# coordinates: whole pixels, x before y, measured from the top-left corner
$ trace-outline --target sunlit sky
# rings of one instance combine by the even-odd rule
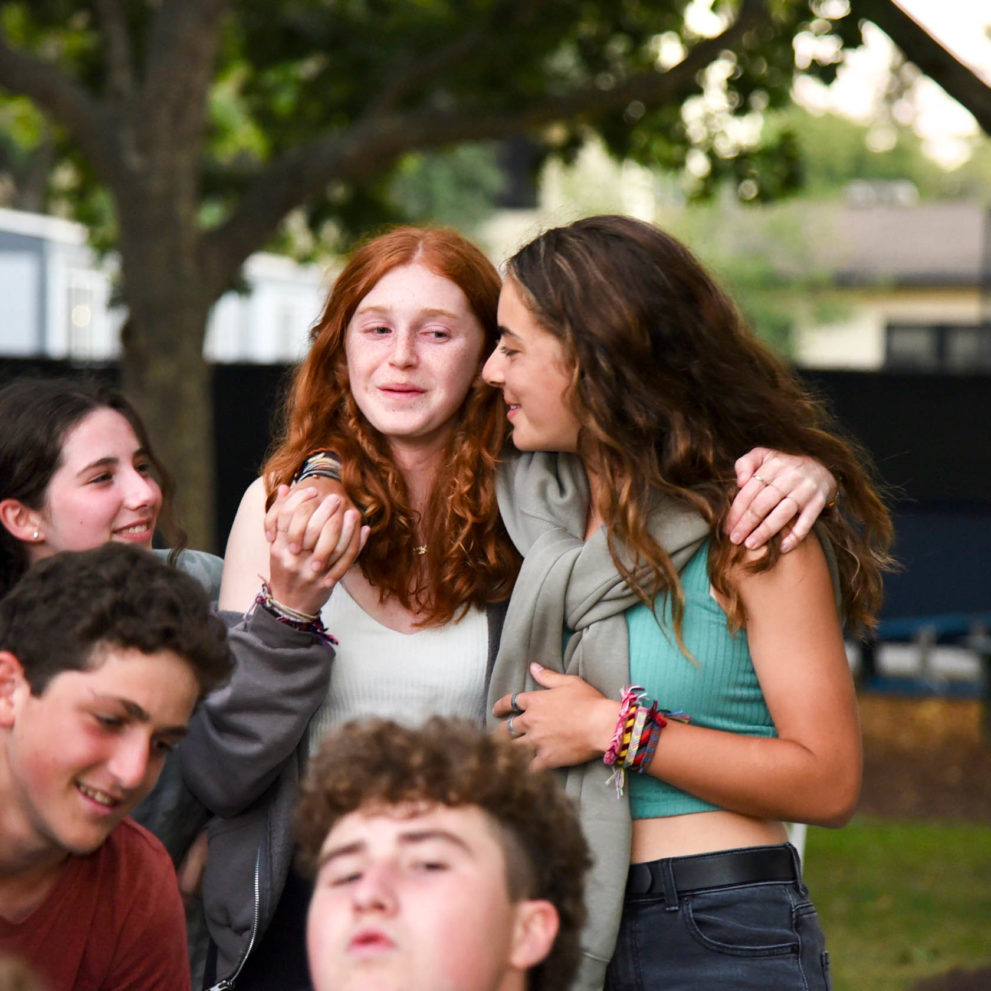
[[[871,120],[879,101],[893,48],[891,42],[878,30],[869,26],[865,31],[865,47],[849,53],[835,83],[826,92],[807,80],[796,88],[796,96],[809,106],[840,111],[863,120]],[[981,0],[898,0],[901,6],[941,43],[991,84],[991,4]],[[922,78],[915,88],[911,107],[901,108],[912,117],[912,124],[925,140],[928,153],[948,165],[957,164],[966,154],[966,138],[978,130],[972,116],[930,80]]]

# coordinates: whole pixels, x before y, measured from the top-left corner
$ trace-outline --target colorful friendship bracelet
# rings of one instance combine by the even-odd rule
[[[625,689],[621,697],[621,705],[617,722],[617,726],[610,744],[603,756],[604,764],[611,766],[625,759],[624,738],[628,747],[629,737],[626,732],[628,720],[639,699],[645,693],[641,685],[631,685]],[[630,722],[630,729],[632,729],[632,722]]]
[[[341,482],[341,460],[334,452],[320,450],[312,452],[305,458],[301,466],[293,478],[292,484],[297,484],[310,477],[325,477],[335,481]]]
[[[670,719],[687,723],[690,719],[684,712],[659,709],[656,700],[648,706],[646,692],[641,686],[634,685],[625,689],[621,697],[621,703],[616,729],[610,744],[603,756],[603,763],[614,768],[606,783],[615,783],[618,798],[622,796],[627,768],[643,774],[649,766],[655,754],[661,731]]]
[[[304,613],[282,604],[272,596],[271,587],[263,578],[261,588],[254,600],[255,606],[262,608],[270,615],[280,622],[298,631],[312,634],[325,643],[332,646],[338,646],[338,640],[328,632],[319,614],[315,615]]]

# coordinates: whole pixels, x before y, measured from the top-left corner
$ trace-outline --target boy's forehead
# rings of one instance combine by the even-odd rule
[[[94,643],[79,654],[71,667],[65,667],[55,671],[51,680],[63,675],[69,674],[84,675],[96,673],[110,661],[117,660],[127,660],[134,657],[154,656],[145,654],[135,647],[128,647],[115,642],[101,640]]]
[[[49,681],[41,696],[77,697],[81,699],[116,701],[133,710],[132,716],[152,722],[173,725],[184,725],[188,720],[199,693],[199,685],[193,668],[185,658],[170,650],[164,649],[146,653],[137,648],[110,643],[99,643],[90,651],[85,668],[59,671]]]
[[[329,830],[321,850],[321,860],[343,848],[367,850],[385,846],[413,844],[427,840],[435,840],[459,846],[478,858],[491,856],[497,862],[502,864],[501,836],[496,822],[488,812],[475,805],[450,806],[420,801],[408,801],[395,804],[369,803],[341,817]]]
[[[195,673],[194,666],[186,657],[164,646],[150,651],[145,651],[136,646],[103,640],[94,644],[84,656],[82,671],[90,673],[96,673],[107,667],[114,668],[140,661],[150,669],[180,666],[189,670],[191,674]]]

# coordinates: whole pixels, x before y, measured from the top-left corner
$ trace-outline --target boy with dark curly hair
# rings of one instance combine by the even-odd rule
[[[154,785],[167,755],[184,734],[197,699],[229,676],[232,664],[223,623],[211,614],[206,595],[195,580],[141,549],[110,543],[93,550],[59,553],[34,565],[0,602],[0,951],[19,957],[37,971],[51,991],[112,991],[140,987],[144,991],[181,991],[190,987],[184,913],[171,860],[160,842],[126,816]]]
[[[302,861],[317,877],[307,925],[308,954],[315,991],[567,991],[580,960],[579,934],[584,920],[583,887],[589,854],[571,801],[550,774],[529,771],[529,755],[506,740],[494,738],[466,720],[435,717],[417,729],[382,720],[351,723],[328,735],[310,766],[296,820]]]

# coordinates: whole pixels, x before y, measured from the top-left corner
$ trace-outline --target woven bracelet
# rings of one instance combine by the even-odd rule
[[[293,478],[294,485],[312,477],[325,477],[335,481],[341,482],[341,469],[342,463],[340,458],[332,452],[326,451],[317,451],[308,455]]]
[[[256,595],[254,602],[255,606],[261,608],[278,621],[287,626],[300,632],[309,633],[328,645],[337,646],[339,641],[328,632],[319,614],[315,616],[298,611],[284,605],[272,597],[270,584],[263,580],[260,591]]]

